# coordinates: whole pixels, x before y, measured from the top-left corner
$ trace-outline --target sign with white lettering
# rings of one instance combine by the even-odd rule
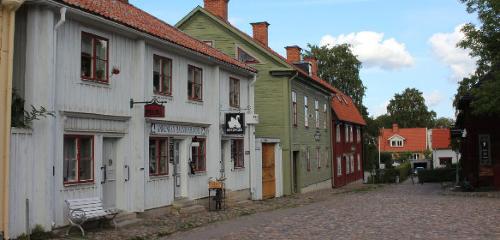
[[[245,132],[245,114],[243,113],[226,113],[225,116],[225,130],[226,134],[244,134]]]
[[[209,130],[205,127],[191,126],[178,125],[170,124],[156,123],[152,123],[151,126],[151,134],[154,135],[172,135],[193,136],[207,136]]]

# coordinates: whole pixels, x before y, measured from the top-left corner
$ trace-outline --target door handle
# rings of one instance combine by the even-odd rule
[[[125,182],[128,182],[130,179],[130,167],[127,165],[123,166],[127,169],[127,179],[126,177]]]

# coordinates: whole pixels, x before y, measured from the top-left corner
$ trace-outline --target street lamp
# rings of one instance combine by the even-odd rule
[[[459,165],[460,167],[459,160],[459,152],[461,148],[462,139],[465,139],[467,136],[467,130],[465,129],[452,129],[450,132],[451,138],[456,138],[458,143],[458,149],[454,152],[456,152],[457,165],[456,166],[456,186],[460,185],[459,184]]]

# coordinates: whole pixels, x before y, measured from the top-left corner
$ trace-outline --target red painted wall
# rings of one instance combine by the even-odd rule
[[[334,120],[332,123],[332,133],[333,155],[332,159],[333,173],[333,183],[334,187],[340,187],[363,178],[363,155],[362,142],[363,144],[362,133],[363,132],[362,127],[360,133],[361,140],[358,144],[357,137],[357,132],[356,128],[361,126],[352,124],[348,124],[353,127],[353,142],[348,142],[347,137],[345,133],[347,124],[342,122],[338,122]],[[347,156],[353,154],[354,158],[354,171],[346,175],[346,169],[348,157]],[[337,157],[341,157],[342,171],[342,175],[338,175],[338,168]],[[337,135],[337,124],[340,124],[340,133],[341,141],[337,143],[336,133]],[[359,153],[361,167],[358,171],[358,161],[357,157]],[[353,146],[356,149],[353,153]]]

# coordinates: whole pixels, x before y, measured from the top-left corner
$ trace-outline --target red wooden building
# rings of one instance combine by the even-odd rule
[[[500,190],[500,129],[498,125],[500,122],[500,116],[488,116],[484,115],[480,116],[473,115],[470,103],[472,99],[467,96],[462,98],[459,104],[459,113],[457,119],[457,127],[466,130],[466,137],[461,139],[462,142],[460,151],[462,155],[461,162],[463,177],[467,179],[474,187],[494,187]]]
[[[332,119],[332,136],[333,154],[332,183],[334,187],[340,187],[363,178],[363,167],[362,162],[363,152],[363,139],[362,128],[367,124],[351,98],[340,91],[332,99],[333,116]]]

